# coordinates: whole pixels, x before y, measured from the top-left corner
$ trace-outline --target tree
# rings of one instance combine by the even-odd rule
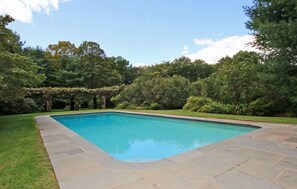
[[[6,15],[7,16],[0,16],[0,32],[1,30],[0,39],[0,49],[1,47],[0,56],[0,101],[8,101],[20,97],[24,97],[24,92],[23,87],[32,87],[36,85],[44,80],[44,75],[37,73],[40,67],[35,64],[32,59],[19,54],[18,53],[21,49],[21,44],[22,44],[19,40],[19,36],[14,33],[6,27],[10,22],[14,21],[11,17]]]
[[[54,71],[58,70],[64,67],[63,63],[68,63],[64,61],[62,62],[63,58],[64,60],[67,59],[76,58],[77,52],[78,50],[74,44],[68,41],[59,41],[58,44],[50,44],[46,49],[45,53],[46,57],[50,62],[51,66]]]
[[[15,33],[11,30],[6,27],[8,24],[14,21],[14,19],[8,15],[2,16],[4,15],[0,15],[0,52],[3,51],[1,52],[5,51],[11,53],[19,53],[21,50],[21,46],[24,44],[20,41],[20,37]]]
[[[83,69],[86,75],[85,78],[86,84],[88,88],[101,88],[99,87],[118,85],[122,84],[122,78],[121,76],[116,70],[112,69],[112,65],[106,60],[95,59],[91,62],[87,61],[82,63]]]
[[[185,57],[181,57],[176,59],[171,62],[165,62],[148,67],[148,68],[145,74],[148,76],[154,77],[158,76],[165,77],[171,77],[175,75],[178,75],[186,78],[190,80],[190,82],[194,82],[198,80],[198,79],[202,79],[208,77],[212,72],[213,74],[213,66],[205,63],[203,60],[195,60],[194,62],[189,59],[190,58]]]
[[[148,107],[152,107],[155,103],[162,108],[168,108],[170,109],[181,108],[185,103],[190,94],[189,85],[189,81],[185,78],[180,76],[166,77],[157,77],[151,78],[143,76],[145,77],[140,77],[135,80],[131,85],[125,87],[125,89],[117,96],[113,100],[119,107],[123,102],[131,106],[129,108],[139,106]]]
[[[261,78],[261,72],[262,66],[260,56],[253,52],[247,52],[241,51],[235,55],[231,58],[225,58],[221,59],[216,72],[209,77],[203,80],[203,87],[204,92],[202,92],[204,95],[213,99],[224,103],[237,104],[244,103],[242,104],[247,104],[260,97],[265,93],[265,87],[263,81]]]
[[[78,50],[74,44],[68,41],[59,41],[58,44],[50,44],[47,48],[45,54],[44,60],[48,60],[45,63],[46,73],[47,79],[44,86],[63,87],[80,87],[84,86],[84,78],[85,74],[83,73],[82,66],[80,59],[77,55]]]
[[[77,50],[76,46],[72,43],[68,41],[59,41],[58,44],[50,44],[47,48],[46,50],[54,56],[58,56],[59,57],[63,56],[72,57],[76,55],[77,54]]]
[[[21,97],[24,95],[23,87],[32,87],[43,81],[45,77],[41,74],[38,74],[38,69],[41,69],[29,58],[25,57],[18,54],[5,52],[0,52],[0,99],[6,101],[4,100],[9,100],[14,98]]]
[[[145,69],[142,67],[135,67],[131,65],[130,65],[126,71],[126,73],[124,75],[124,81],[123,79],[124,84],[130,84],[134,82],[134,80],[142,75],[143,75]]]
[[[101,49],[99,44],[94,42],[91,42],[85,41],[78,47],[77,52],[77,54],[80,59],[82,63],[82,69],[85,74],[85,76],[84,80],[86,84],[86,87],[91,88],[95,88],[104,86],[105,83],[101,82],[106,78],[103,74],[110,74],[109,70],[110,66],[109,64],[104,64],[106,63],[105,59],[106,57],[105,52]]]
[[[246,23],[246,27],[252,31],[256,39],[254,45],[265,51],[268,58],[266,60],[268,78],[266,82],[271,84],[272,88],[277,94],[278,100],[285,111],[291,111],[297,113],[297,0],[254,0],[253,6],[249,7],[245,7],[245,11],[250,20]]]
[[[85,74],[82,69],[82,65],[80,60],[79,58],[63,57],[60,60],[61,64],[60,68],[56,70],[51,72],[48,76],[47,84],[50,86],[59,87],[83,87],[84,85]]]
[[[198,80],[199,79],[203,79],[209,76],[213,71],[212,66],[208,64],[207,64],[202,60],[195,60],[193,63],[189,58],[183,57],[176,59],[172,62],[171,63],[171,68],[170,70],[171,74],[169,75],[179,75],[188,79],[192,82],[194,82]]]
[[[50,66],[50,72],[47,76],[49,77],[46,82],[47,86],[61,87],[81,87],[96,88],[106,86],[118,85],[122,84],[122,80],[127,69],[128,61],[121,57],[113,58],[114,57],[108,58],[100,47],[100,45],[94,42],[84,41],[77,49],[75,45],[68,41],[59,41],[59,44],[53,44],[48,46],[46,53],[46,57],[49,61]]]
[[[246,27],[252,31],[256,39],[255,45],[263,50],[265,50],[269,53],[274,56],[282,56],[286,58],[285,63],[290,64],[297,64],[297,0],[254,0],[254,5],[250,7],[245,7],[245,12],[250,19],[250,20],[246,22]]]
[[[95,42],[88,41],[84,41],[78,48],[77,51],[77,55],[80,57],[84,58],[88,58],[90,60],[92,58],[99,58],[104,59],[106,56],[104,50],[101,49],[99,44]]]
[[[170,74],[170,62],[168,61],[166,62],[161,62],[163,63],[153,65],[145,68],[145,69],[144,75],[147,77],[152,77],[150,78],[157,77],[168,77],[172,76]]]
[[[140,76],[142,69],[143,68],[137,67],[133,67],[129,62],[129,61],[124,58],[120,56],[116,57],[107,57],[106,60],[111,64],[111,68],[117,72],[119,74],[120,74],[124,84],[131,84],[134,80],[136,77]]]
[[[50,75],[58,70],[53,67],[53,66],[51,57],[47,56],[47,52],[42,49],[43,48],[36,46],[38,47],[26,47],[22,49],[22,55],[27,56],[25,57],[30,57],[37,65],[41,67],[41,69],[39,69],[39,73],[42,74],[44,74],[46,78],[44,82],[39,84],[44,86],[48,86],[52,85]]]

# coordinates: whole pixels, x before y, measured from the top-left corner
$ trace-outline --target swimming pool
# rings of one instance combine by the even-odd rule
[[[110,113],[82,114],[78,115],[56,116],[51,116],[56,120],[97,146],[115,158],[119,160],[131,162],[148,162],[162,159],[190,150],[197,148],[252,131],[257,128],[238,125],[233,125],[210,122],[206,122],[182,119],[177,119],[153,116],[108,112]]]

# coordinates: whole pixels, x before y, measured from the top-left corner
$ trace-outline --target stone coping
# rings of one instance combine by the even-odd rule
[[[297,125],[265,123],[196,117],[159,114],[152,114],[135,112],[111,111],[98,112],[98,113],[115,112],[143,115],[158,116],[180,119],[190,119],[192,120],[245,125],[260,128],[253,131],[219,142],[215,143],[160,160],[150,162],[138,163],[120,161],[114,158],[95,145],[91,143],[49,116],[37,116],[36,118],[44,144],[48,154],[60,187],[63,189],[90,189],[96,188],[105,189],[114,188],[118,189],[129,188],[127,189],[140,188],[170,189],[177,188],[213,189],[252,188],[258,189],[273,188],[296,188],[297,184]]]

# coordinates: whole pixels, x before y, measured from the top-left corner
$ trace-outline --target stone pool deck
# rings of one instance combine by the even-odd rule
[[[180,116],[158,115],[160,116],[178,118],[185,118],[194,120],[211,121],[226,123],[243,124],[260,127],[261,128],[245,134],[200,148],[158,161],[146,163],[132,163],[124,162],[115,159],[99,148],[81,137],[49,116],[37,116],[36,120],[39,126],[41,135],[55,173],[58,182],[61,189],[297,189],[297,125],[276,124],[203,118],[199,118]],[[133,113],[136,114],[145,114],[143,113]]]

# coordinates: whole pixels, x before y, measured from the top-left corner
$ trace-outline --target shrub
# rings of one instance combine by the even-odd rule
[[[154,103],[150,105],[150,109],[155,110],[156,110],[160,109],[160,105],[158,103]]]
[[[127,109],[130,105],[130,103],[126,101],[125,101],[121,103],[119,103],[116,107],[116,108],[121,109]]]
[[[93,100],[90,100],[88,103],[88,108],[92,109],[93,107]]]
[[[213,102],[208,104],[207,104],[203,106],[198,110],[199,112],[210,113],[227,114],[231,113],[230,112],[229,106],[227,105],[222,104],[217,102]]]
[[[140,105],[146,107],[150,106],[150,103],[147,101],[145,101]]]
[[[213,102],[210,98],[204,97],[198,97],[192,96],[187,99],[187,103],[183,106],[183,109],[190,109],[192,111],[196,111],[203,107],[204,106],[212,103]]]
[[[121,103],[122,99],[121,101],[121,95],[119,94],[115,96],[114,96],[110,99],[111,101],[112,102],[117,105],[120,103]]]
[[[112,102],[113,102],[117,105],[126,101],[130,102],[132,108],[137,108],[133,106],[148,107],[155,103],[156,103],[160,106],[156,106],[152,108],[165,108],[172,109],[181,108],[185,103],[190,93],[189,85],[189,81],[185,78],[178,76],[171,77],[152,77],[154,78],[141,77],[137,78],[131,85],[125,87],[125,89],[117,96],[112,98]]]
[[[258,99],[250,103],[249,108],[250,114],[253,115],[263,116],[264,115],[270,115],[272,114],[274,109],[277,109],[272,101],[267,99],[268,98],[258,98]]]
[[[35,112],[39,110],[38,106],[36,105],[33,99],[27,98],[17,98],[19,99],[15,99],[5,102],[0,102],[0,114],[16,114],[27,113],[31,113]]]
[[[242,104],[230,105],[229,103],[228,108],[229,106],[229,110],[231,114],[240,115],[250,115],[249,112],[250,112],[249,105],[247,104]]]

